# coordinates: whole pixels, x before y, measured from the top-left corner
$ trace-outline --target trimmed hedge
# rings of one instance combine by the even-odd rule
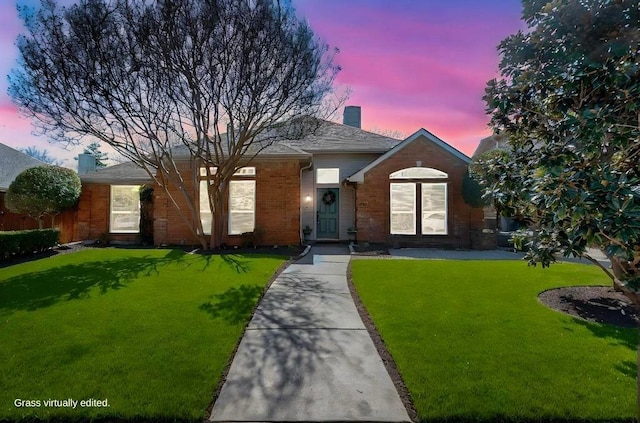
[[[44,251],[57,245],[60,233],[59,229],[38,229],[36,230],[14,231],[0,232],[0,260],[8,259],[15,255],[28,254]]]

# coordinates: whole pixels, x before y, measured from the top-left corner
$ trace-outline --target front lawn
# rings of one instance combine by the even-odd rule
[[[237,255],[190,255],[178,250],[142,250],[96,249],[82,251],[0,269],[0,419],[41,418],[61,417],[71,419],[95,417],[156,420],[201,421],[250,314],[267,282],[284,259],[280,257]],[[75,410],[71,403],[47,404],[49,400],[78,400]],[[87,402],[83,408],[80,400],[108,400],[104,403]]]
[[[537,301],[537,294],[548,288],[572,285],[609,284],[606,276],[594,266],[562,263],[547,269],[529,267],[519,261],[422,261],[400,260],[352,260],[353,282],[399,368],[422,421],[468,420],[479,421],[563,420],[567,419],[586,420],[633,419],[636,415],[637,331],[587,322],[549,309]]]

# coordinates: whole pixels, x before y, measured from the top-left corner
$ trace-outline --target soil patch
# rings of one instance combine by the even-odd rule
[[[639,326],[638,311],[627,297],[610,287],[602,286],[577,286],[573,287],[563,287],[545,291],[538,295],[539,301],[553,309],[592,322],[601,323],[630,328]]]

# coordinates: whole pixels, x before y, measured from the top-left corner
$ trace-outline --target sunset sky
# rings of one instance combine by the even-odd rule
[[[349,87],[352,93],[346,104],[362,106],[362,129],[396,130],[407,136],[421,128],[425,128],[468,155],[472,154],[481,138],[490,134],[482,98],[486,82],[498,75],[498,57],[496,46],[502,39],[524,27],[520,19],[521,3],[517,0],[420,0],[292,0],[298,12],[309,21],[313,29],[327,44],[340,50],[336,60],[342,68],[337,81],[342,88]],[[7,93],[7,75],[12,67],[16,67],[17,50],[14,44],[16,37],[22,30],[22,23],[17,17],[15,0],[0,0],[0,90],[0,142],[16,148],[31,146],[48,149],[53,156],[64,159],[67,166],[76,167],[72,157],[80,152],[81,148],[66,151],[57,145],[49,144],[45,136],[33,136],[31,121],[20,116]],[[36,0],[21,0],[20,4],[38,4]]]

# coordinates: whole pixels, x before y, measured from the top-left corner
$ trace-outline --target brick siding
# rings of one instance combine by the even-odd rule
[[[418,137],[412,142],[378,165],[365,174],[363,183],[356,186],[356,222],[359,242],[369,242],[386,243],[392,246],[417,246],[453,248],[471,248],[470,231],[483,228],[483,211],[469,206],[464,202],[462,194],[462,181],[467,168],[466,163],[423,137]],[[421,161],[420,167],[430,167],[447,173],[448,225],[448,235],[421,235],[411,236],[390,234],[390,174],[401,169],[417,166],[417,161]]]

